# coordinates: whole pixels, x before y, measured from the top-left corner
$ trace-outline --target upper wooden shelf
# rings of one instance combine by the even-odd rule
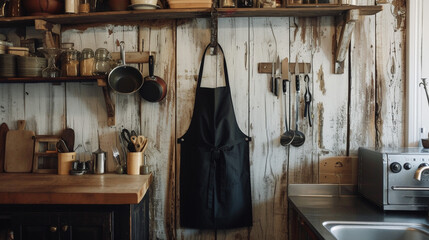
[[[58,77],[54,78],[34,77],[16,77],[8,78],[0,77],[0,83],[44,83],[48,82],[53,83],[57,83],[59,84],[65,82],[91,82],[100,81],[104,83],[100,84],[100,83],[97,84],[101,86],[106,85],[107,77],[106,75],[99,75],[95,76],[91,76],[85,77],[81,76],[77,77]]]
[[[117,11],[103,12],[98,12],[83,14],[66,14],[42,16],[34,16],[12,17],[0,18],[0,27],[21,27],[24,25],[34,25],[34,20],[38,19],[47,21],[51,23],[65,25],[106,23],[111,22],[130,22],[155,19],[173,19],[196,18],[205,18],[210,17],[211,9],[207,8],[204,9],[168,9],[146,10]],[[218,17],[306,17],[329,16],[333,16],[345,14],[348,10],[359,9],[361,15],[373,15],[382,10],[382,6],[339,6],[333,7],[279,8],[217,8]]]

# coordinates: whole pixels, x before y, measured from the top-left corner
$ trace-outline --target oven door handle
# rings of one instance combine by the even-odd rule
[[[429,191],[429,187],[405,187],[395,186],[391,186],[392,190],[403,191]]]

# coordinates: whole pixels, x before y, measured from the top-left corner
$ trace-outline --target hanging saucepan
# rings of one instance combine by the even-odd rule
[[[132,66],[126,66],[125,59],[124,42],[121,40],[120,45],[121,65],[116,67],[109,73],[108,78],[108,82],[110,87],[115,91],[122,94],[130,94],[135,92],[139,90],[143,84],[143,77],[140,71],[136,68]]]
[[[159,77],[154,75],[154,62],[153,57],[151,54],[149,57],[149,76],[144,77],[144,82],[142,87],[140,88],[139,92],[141,97],[146,100],[150,102],[158,102],[164,99],[166,95],[167,90],[167,86],[164,80],[163,79]]]

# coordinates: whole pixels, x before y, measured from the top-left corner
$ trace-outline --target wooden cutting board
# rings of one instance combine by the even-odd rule
[[[5,157],[4,170],[6,172],[23,172],[32,172],[32,163],[33,157],[34,139],[35,133],[32,131],[24,130],[25,126],[25,120],[18,120],[18,130],[10,130],[7,132],[6,139]]]
[[[3,172],[4,170],[5,148],[6,140],[6,135],[9,130],[9,129],[6,123],[2,123],[0,126],[0,172]]]

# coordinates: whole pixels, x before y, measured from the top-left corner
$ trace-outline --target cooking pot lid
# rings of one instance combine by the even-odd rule
[[[145,81],[143,85],[140,89],[139,92],[141,97],[146,100],[150,102],[155,102],[160,101],[163,94],[163,89],[161,85],[155,81],[151,80],[148,81]]]

